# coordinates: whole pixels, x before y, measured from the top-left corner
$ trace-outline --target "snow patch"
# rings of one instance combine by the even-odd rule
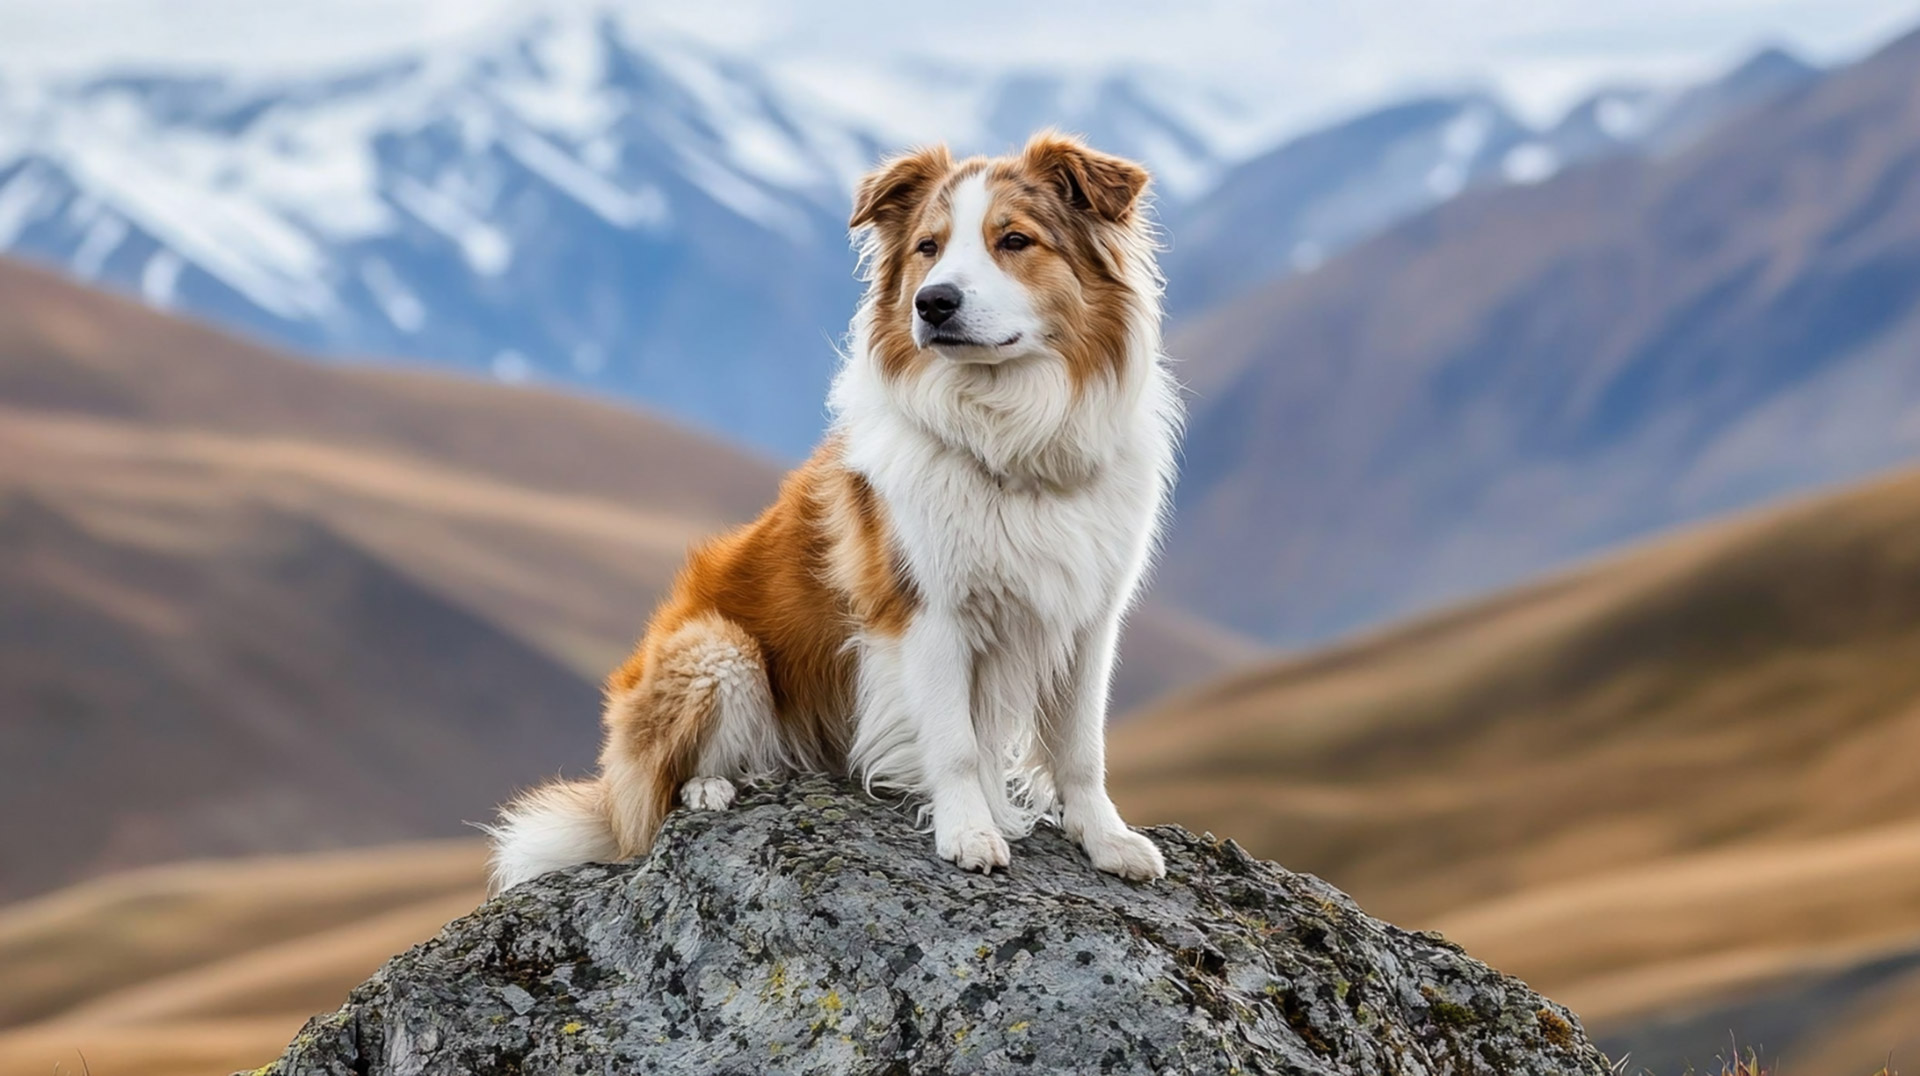
[[[98,279],[106,261],[128,236],[129,228],[125,220],[117,215],[101,214],[94,219],[71,261],[71,268],[76,275],[87,280]]]
[[[1494,119],[1489,109],[1479,104],[1464,110],[1444,127],[1442,134],[1442,145],[1447,156],[1456,161],[1469,161],[1480,153],[1487,143],[1493,129]]]
[[[40,211],[43,196],[50,192],[52,185],[43,174],[37,162],[30,162],[21,167],[0,189],[0,248],[10,247],[36,218]]]
[[[1217,168],[1209,161],[1195,157],[1165,128],[1136,117],[1129,117],[1124,126],[1126,136],[1142,159],[1151,162],[1156,188],[1182,199],[1195,196],[1211,185],[1217,177]]]
[[[732,168],[774,187],[806,189],[832,181],[815,155],[784,117],[775,112],[767,88],[744,80],[737,70],[723,70],[724,60],[683,45],[649,50],[648,58],[691,96],[698,107],[697,123],[688,133],[699,133],[704,141],[714,141]]]
[[[1550,146],[1537,142],[1528,142],[1514,147],[1505,154],[1502,161],[1502,174],[1510,182],[1523,185],[1541,182],[1557,172],[1561,163],[1558,155]]]
[[[666,195],[655,187],[645,186],[631,192],[621,189],[605,177],[564,153],[539,136],[523,131],[507,133],[504,143],[509,153],[543,178],[608,222],[624,229],[642,225],[659,230],[669,223],[670,215]]]
[[[583,342],[572,348],[571,361],[576,372],[585,376],[593,376],[602,372],[607,364],[606,350],[602,345],[592,342]]]
[[[328,258],[312,238],[253,196],[234,175],[211,168],[206,137],[191,133],[160,148],[155,139],[121,128],[140,111],[115,94],[107,98],[103,113],[78,105],[73,113],[51,113],[41,132],[39,151],[53,166],[63,169],[84,194],[70,209],[70,219],[88,232],[74,258],[76,271],[101,264],[124,237],[111,226],[95,232],[99,220],[109,217],[138,228],[273,315],[292,320],[325,316],[336,308],[336,301],[324,279]]]
[[[1617,141],[1630,141],[1644,133],[1655,110],[1648,107],[1644,107],[1624,98],[1611,96],[1599,101],[1595,110],[1595,122],[1601,131]]]
[[[507,349],[495,354],[491,361],[491,371],[496,379],[507,384],[522,384],[529,380],[533,373],[533,366],[526,357],[517,350]]]
[[[594,87],[603,83],[606,75],[605,41],[600,34],[600,22],[589,13],[567,18],[553,16],[533,32],[529,46],[543,70],[555,84],[577,89]]]
[[[1425,184],[1430,194],[1437,199],[1444,200],[1452,198],[1465,188],[1467,174],[1465,166],[1457,160],[1442,160],[1434,165],[1428,172],[1425,178]]]
[[[399,177],[394,186],[393,195],[396,201],[424,224],[456,243],[470,269],[481,276],[494,277],[504,272],[512,260],[512,245],[502,232],[479,218],[454,198],[419,183],[409,177]]]
[[[418,332],[425,325],[426,315],[425,306],[384,259],[377,257],[368,257],[361,264],[361,278],[388,319],[397,329],[409,334]]]
[[[142,269],[140,277],[140,291],[144,299],[151,305],[164,309],[171,308],[174,304],[178,280],[185,266],[185,261],[173,251],[161,248],[149,256]]]
[[[698,152],[683,153],[681,160],[683,170],[691,181],[717,202],[741,216],[798,241],[804,241],[811,236],[811,229],[802,215],[747,179]]]

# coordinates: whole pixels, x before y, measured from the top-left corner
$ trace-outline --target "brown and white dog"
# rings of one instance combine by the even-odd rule
[[[1179,399],[1161,352],[1158,272],[1142,167],[1046,132],[1015,156],[954,161],[942,146],[888,160],[860,183],[852,216],[868,285],[832,395],[832,431],[757,521],[697,549],[633,655],[608,679],[599,777],[538,787],[508,805],[494,828],[494,880],[501,889],[561,866],[644,854],[675,800],[692,810],[728,808],[737,782],[799,770],[844,773],[926,797],[939,856],[981,872],[1009,863],[1009,843],[1051,813],[1100,869],[1139,880],[1165,873],[1157,846],[1125,825],[1105,790],[1104,723],[1118,633],[1150,563],[1175,467]]]

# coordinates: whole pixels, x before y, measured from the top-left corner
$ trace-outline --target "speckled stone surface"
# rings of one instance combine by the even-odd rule
[[[675,812],[645,863],[570,869],[521,885],[386,965],[335,1013],[314,1018],[267,1073],[495,1076],[544,1074],[1271,1073],[1383,1075],[1608,1073],[1572,1014],[1433,935],[1405,932],[1364,915],[1349,898],[1321,881],[1251,858],[1235,845],[1164,826],[1150,831],[1167,855],[1168,879],[1139,885],[1097,873],[1062,835],[1048,828],[1015,845],[1012,869],[985,878],[937,861],[908,809],[820,778],[747,792],[729,812]]]

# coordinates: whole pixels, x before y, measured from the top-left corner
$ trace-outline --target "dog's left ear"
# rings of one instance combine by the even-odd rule
[[[1151,179],[1145,168],[1131,161],[1094,150],[1075,138],[1051,130],[1034,135],[1023,152],[1023,162],[1028,169],[1055,182],[1068,202],[1078,208],[1088,210],[1113,223],[1125,223],[1135,210]]]
[[[862,179],[856,191],[853,210],[848,227],[854,229],[871,225],[884,226],[906,218],[917,204],[952,169],[951,155],[944,144],[937,144],[888,159]]]

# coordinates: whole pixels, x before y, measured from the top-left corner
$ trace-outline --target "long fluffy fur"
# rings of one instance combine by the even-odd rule
[[[1101,868],[1135,878],[1162,871],[1152,843],[1125,827],[1103,789],[1106,695],[1119,629],[1150,564],[1173,475],[1179,399],[1160,350],[1160,287],[1142,169],[1057,135],[1039,134],[1018,157],[954,162],[941,147],[888,161],[862,184],[853,217],[868,285],[832,395],[832,432],[759,520],[696,551],[630,659],[607,680],[600,777],[539,787],[507,805],[493,830],[495,886],[503,888],[563,865],[644,854],[670,808],[724,809],[737,781],[801,769],[846,772],[927,797],[938,854],[974,870],[1005,864],[1008,846],[1050,808]],[[945,329],[915,313],[914,297],[934,283],[950,283],[969,298]]]
[[[496,890],[577,863],[613,860],[619,853],[609,819],[604,786],[599,780],[585,781],[557,781],[535,788],[516,799],[497,824],[483,827],[493,846],[491,873]]]

